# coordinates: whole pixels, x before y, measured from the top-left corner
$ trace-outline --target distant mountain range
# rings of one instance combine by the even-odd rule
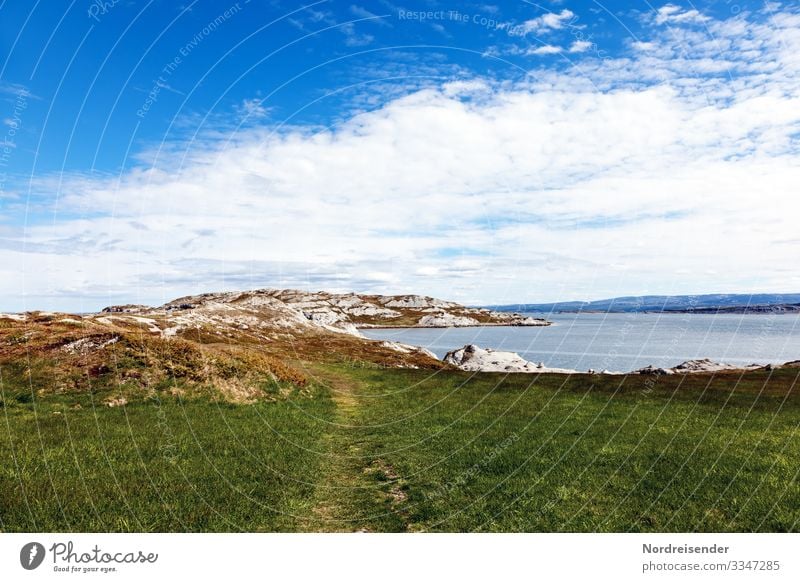
[[[652,312],[697,313],[735,313],[800,312],[800,293],[793,294],[728,294],[631,296],[592,301],[577,301],[531,304],[519,304],[486,306],[497,311],[504,311],[550,313],[598,312],[613,313]]]

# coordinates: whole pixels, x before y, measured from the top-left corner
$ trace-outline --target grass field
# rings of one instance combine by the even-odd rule
[[[34,398],[22,383],[4,379],[0,417],[0,529],[6,531],[800,531],[800,410],[799,369],[689,377],[512,375],[396,370],[319,365],[306,369],[311,385],[272,402],[229,404],[201,398],[151,397],[112,408],[99,404],[108,395],[95,393]]]

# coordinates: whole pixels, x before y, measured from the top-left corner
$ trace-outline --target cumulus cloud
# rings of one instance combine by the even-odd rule
[[[568,53],[580,53],[585,52],[591,49],[593,45],[592,41],[582,40],[576,40],[570,45]]]
[[[685,10],[674,4],[667,4],[656,10],[655,19],[656,24],[671,24],[694,23],[698,23],[707,22],[710,18],[702,14],[696,9]]]
[[[548,44],[546,44],[541,46],[532,48],[527,50],[526,54],[531,55],[547,55],[558,54],[563,50],[560,47]]]
[[[538,17],[527,20],[520,25],[523,33],[543,34],[552,30],[560,30],[576,16],[571,10],[564,9],[557,13],[553,12],[548,12]]]
[[[638,51],[649,51],[654,50],[658,48],[658,44],[651,42],[638,41],[634,41],[630,43],[631,48]]]
[[[800,15],[780,11],[759,22],[741,17],[707,22],[710,35],[691,27],[666,27],[644,40],[649,47],[619,59],[582,58],[580,66],[563,70],[541,67],[523,81],[509,82],[476,77],[411,91],[327,129],[262,125],[220,138],[204,136],[142,157],[152,161],[112,178],[78,174],[37,178],[32,190],[59,198],[59,220],[29,225],[24,233],[5,230],[0,247],[0,296],[25,297],[39,307],[75,307],[75,298],[84,298],[87,309],[122,299],[155,302],[190,292],[269,285],[377,292],[422,292],[468,302],[556,300],[650,292],[789,291],[800,288],[796,270],[800,111],[797,56],[800,52]]]

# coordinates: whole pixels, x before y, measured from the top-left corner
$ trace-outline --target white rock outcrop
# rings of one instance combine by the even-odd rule
[[[740,366],[712,361],[706,358],[702,359],[688,360],[671,369],[676,373],[699,373],[706,372],[733,371],[745,369],[755,369],[762,366],[752,364],[748,366]]]
[[[418,324],[419,327],[439,328],[454,327],[467,327],[480,325],[479,320],[464,316],[458,316],[443,312],[441,313],[426,315],[419,319]]]
[[[756,364],[752,364],[747,366],[739,366],[731,364],[716,362],[707,358],[686,361],[674,367],[668,368],[655,367],[651,365],[631,372],[636,374],[663,375],[705,373],[752,370],[761,368],[762,366]]]
[[[466,371],[479,372],[532,373],[551,373],[570,374],[579,373],[575,370],[545,367],[542,363],[534,363],[526,360],[514,352],[499,351],[488,348],[484,349],[472,344],[468,344],[461,348],[447,353],[443,361]]]
[[[64,352],[72,354],[79,354],[84,355],[96,350],[98,350],[115,343],[120,339],[117,337],[105,338],[89,337],[84,337],[64,345],[61,348]]]
[[[418,309],[439,308],[443,309],[450,308],[456,308],[461,307],[459,304],[445,301],[425,296],[409,295],[410,296],[392,297],[385,297],[386,301],[381,300],[385,306],[391,308]]]
[[[406,344],[400,342],[386,341],[382,341],[381,345],[398,352],[406,354],[423,354],[434,359],[438,359],[434,353],[422,347]]]
[[[582,373],[574,369],[554,368],[545,367],[542,363],[534,363],[526,360],[516,353],[512,352],[495,350],[490,348],[482,348],[473,344],[469,344],[446,354],[443,361],[465,371],[480,372],[533,373],[570,374]],[[649,366],[628,373],[637,374],[668,375],[747,371],[765,369],[762,365],[754,364],[743,366],[717,362],[706,358],[689,360],[671,368],[664,368]],[[624,375],[625,372],[587,370],[587,374],[618,375]]]
[[[26,321],[27,317],[26,313],[0,313],[0,319],[4,318],[9,319],[16,321]]]

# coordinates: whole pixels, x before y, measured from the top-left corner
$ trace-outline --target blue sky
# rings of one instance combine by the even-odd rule
[[[794,264],[800,242],[791,216],[798,208],[800,8],[796,2],[491,2],[318,2],[304,5],[256,0],[233,2],[76,2],[7,1],[0,4],[0,155],[0,310],[47,309],[89,310],[120,301],[156,303],[185,293],[264,286],[378,292],[421,292],[467,302],[551,301],[646,293],[798,291],[800,278]]]

